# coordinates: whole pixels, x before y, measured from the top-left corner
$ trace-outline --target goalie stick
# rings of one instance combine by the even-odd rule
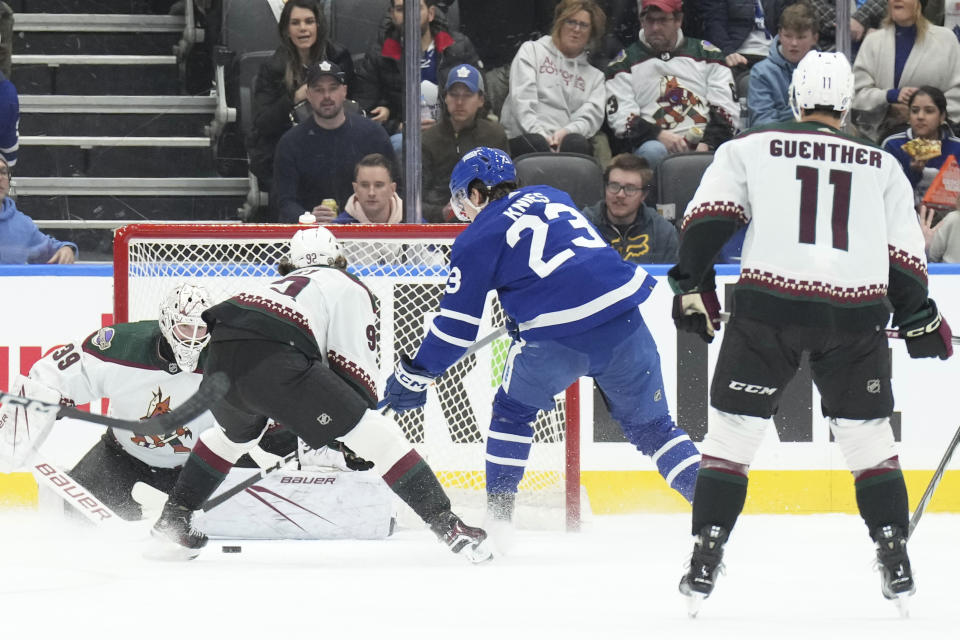
[[[52,464],[44,461],[33,462],[30,468],[35,478],[59,496],[62,500],[95,524],[112,526],[124,522],[114,511],[81,485],[64,472]]]
[[[952,457],[955,450],[960,442],[960,427],[958,427],[943,456],[920,501],[914,513],[910,519],[907,540],[911,537],[919,521],[939,484]]]
[[[167,434],[200,415],[215,402],[225,395],[229,387],[229,380],[225,374],[219,372],[205,378],[198,389],[191,397],[169,412],[142,420],[127,420],[84,412],[75,407],[53,402],[49,402],[0,390],[0,402],[20,407],[26,410],[56,415],[57,418],[67,417],[103,425],[118,429],[128,430],[140,435],[155,436]]]
[[[281,468],[291,461],[296,458],[297,452],[292,452],[274,464],[261,470],[247,479],[225,491],[207,500],[202,506],[202,511],[207,512],[259,482],[267,475]],[[507,330],[505,326],[501,326],[470,346],[461,357],[461,360],[485,347],[506,334]],[[387,407],[382,411],[385,416],[393,413],[393,408]]]

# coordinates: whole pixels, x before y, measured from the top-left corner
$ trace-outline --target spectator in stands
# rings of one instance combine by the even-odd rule
[[[0,155],[10,167],[16,166],[19,144],[19,102],[18,93],[13,83],[0,72]]]
[[[854,53],[866,34],[879,26],[886,11],[887,0],[856,0],[856,7],[849,22],[851,38],[851,43],[854,47]],[[836,30],[836,0],[805,0],[810,4],[817,18],[820,29],[818,44],[820,50],[831,51],[835,50]]]
[[[460,23],[460,29],[472,42],[483,64],[486,105],[490,111],[499,117],[509,89],[509,78],[511,63],[521,45],[528,40],[538,39],[549,30],[557,0],[458,0]],[[623,0],[630,3],[636,0]],[[452,4],[452,0],[444,7]]]
[[[699,4],[703,12],[705,34],[705,38],[720,49],[724,55],[726,63],[732,69],[735,79],[750,71],[753,65],[765,59],[769,53],[783,0],[701,0]]]
[[[936,211],[921,205],[919,217],[925,241],[927,259],[932,262],[960,263],[960,209],[960,198],[957,199],[956,209],[946,214],[943,218],[936,222]]]
[[[353,63],[350,51],[329,39],[325,16],[316,0],[289,0],[284,6],[279,19],[278,27],[281,43],[271,58],[262,65],[257,77],[253,103],[253,127],[247,146],[250,157],[250,169],[258,179],[261,190],[269,191],[272,183],[274,149],[281,136],[296,124],[312,115],[307,99],[306,71],[314,63],[325,59],[335,63],[343,72],[348,84],[353,80]]]
[[[282,137],[277,145],[271,201],[277,212],[279,222],[295,223],[306,212],[312,213],[320,224],[331,222],[353,193],[354,168],[360,159],[371,153],[380,153],[393,161],[394,153],[388,137],[380,125],[356,113],[345,113],[344,106],[347,91],[345,74],[335,63],[323,61],[311,66],[307,73],[307,99],[313,111],[312,118],[295,126]],[[337,202],[337,212],[321,203],[327,198]]]
[[[816,46],[819,30],[816,16],[807,2],[798,2],[787,7],[781,14],[778,34],[774,38],[767,58],[757,63],[751,70],[749,90],[747,98],[749,127],[768,123],[792,121],[793,116],[788,97],[788,91],[794,70],[801,59]]]
[[[573,152],[589,155],[594,151],[590,138],[596,134],[603,123],[604,105],[604,75],[587,61],[588,45],[598,42],[605,32],[605,14],[594,0],[563,0],[557,5],[551,34],[522,44],[510,68],[510,90],[501,113],[501,121],[510,139],[511,155],[515,157],[537,151]]]
[[[382,43],[371,47],[357,67],[355,84],[352,88],[354,98],[373,120],[382,124],[390,135],[401,132],[403,119],[402,33],[403,29],[404,0],[391,0],[391,24]],[[450,69],[458,64],[465,63],[480,67],[477,53],[467,37],[460,33],[444,30],[437,19],[437,0],[418,0],[420,4],[421,58],[421,85],[424,96],[429,90],[434,96],[436,88],[442,86]],[[425,129],[435,124],[435,118],[421,116],[421,127]],[[399,148],[401,137],[394,137],[395,148]],[[427,103],[428,107],[435,113],[436,105]]]
[[[29,263],[70,264],[74,262],[78,253],[76,244],[69,242],[61,242],[41,232],[32,219],[18,209],[14,200],[8,196],[11,176],[9,164],[4,158],[0,157],[0,226],[0,264],[25,264]]]
[[[355,166],[353,184],[353,193],[347,201],[341,213],[333,222],[337,224],[361,223],[366,224],[393,224],[403,222],[403,204],[397,193],[397,186],[394,176],[392,162],[385,156],[379,153],[374,153],[363,157]]]
[[[636,155],[645,158],[654,170],[668,154],[693,150],[702,151],[713,150],[730,138],[739,125],[739,106],[733,96],[733,78],[720,50],[707,42],[684,36],[680,28],[683,17],[681,0],[641,0],[641,32],[638,41],[619,54],[608,66],[606,86],[608,123],[616,136],[625,140]]]
[[[931,24],[922,14],[919,0],[889,0],[889,10],[883,28],[866,36],[854,63],[855,93],[852,105],[853,122],[862,133],[879,140],[904,126],[909,116],[908,106],[910,99],[920,86],[927,85],[940,89],[946,96],[948,117],[955,122],[960,122],[960,44],[951,30]]]
[[[905,173],[910,180],[919,199],[950,155],[960,162],[960,138],[955,137],[953,131],[947,121],[947,102],[943,92],[936,88],[928,86],[922,86],[911,96],[908,104],[909,112],[909,127],[904,131],[887,137],[882,144],[883,148],[891,153],[901,164]],[[916,139],[939,141],[940,154],[934,157],[917,156],[915,152],[911,155],[912,147],[909,142]]]
[[[443,97],[444,108],[439,123],[425,132],[422,139],[423,191],[422,199],[423,219],[434,223],[455,221],[449,206],[450,193],[449,183],[452,170],[463,154],[479,146],[496,148],[509,153],[509,146],[506,133],[501,125],[484,117],[485,107],[484,79],[477,68],[467,64],[455,66],[448,75]]]
[[[678,234],[676,227],[644,202],[653,173],[645,160],[624,152],[614,157],[604,173],[605,197],[592,206],[585,208],[583,213],[597,228],[614,249],[618,251],[623,259],[636,263],[673,263],[677,260]]]

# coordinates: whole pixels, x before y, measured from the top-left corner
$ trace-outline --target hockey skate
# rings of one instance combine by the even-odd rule
[[[191,560],[197,557],[202,549],[207,543],[208,539],[206,535],[192,526],[192,511],[172,501],[168,500],[165,504],[159,519],[151,530],[152,544],[146,555],[152,559],[173,560]]]
[[[723,555],[723,546],[727,541],[729,533],[724,527],[717,525],[708,525],[703,527],[696,539],[687,572],[681,579],[679,586],[680,592],[688,598],[688,615],[695,618],[704,600],[709,597],[713,590],[717,576],[723,571],[722,559]]]
[[[498,553],[506,556],[514,546],[515,528],[512,521],[516,497],[516,493],[507,493],[492,493],[487,495],[487,507],[484,528],[488,533],[490,541]]]
[[[910,614],[908,610],[909,598],[916,592],[916,586],[913,579],[910,561],[906,549],[906,537],[897,525],[883,525],[874,533],[874,537],[877,542],[877,563],[881,576],[881,587],[884,597],[890,600],[894,600],[902,617],[906,617]]]
[[[486,543],[487,534],[483,529],[466,525],[453,512],[445,511],[437,517],[430,527],[437,537],[455,553],[466,557],[471,563],[478,564],[491,560],[493,555]]]

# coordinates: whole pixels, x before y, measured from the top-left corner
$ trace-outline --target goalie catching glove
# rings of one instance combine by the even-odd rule
[[[419,408],[425,404],[427,390],[436,376],[414,365],[407,356],[402,356],[396,366],[395,371],[387,380],[385,388],[384,397],[378,405],[379,410],[388,407],[398,412]]]
[[[932,299],[928,299],[928,305],[919,312],[900,324],[900,332],[905,341],[908,352],[911,358],[920,358],[937,357],[944,360],[950,357],[953,353],[951,329],[945,318],[941,316],[935,303]]]
[[[715,290],[698,292],[694,291],[676,294],[673,302],[672,315],[677,330],[698,334],[705,342],[709,343],[713,341],[716,331],[721,328],[720,313],[720,305]]]

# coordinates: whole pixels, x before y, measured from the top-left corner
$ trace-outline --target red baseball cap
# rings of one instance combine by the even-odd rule
[[[682,12],[682,0],[642,0],[641,13],[645,12],[651,8],[656,8],[668,13]]]

